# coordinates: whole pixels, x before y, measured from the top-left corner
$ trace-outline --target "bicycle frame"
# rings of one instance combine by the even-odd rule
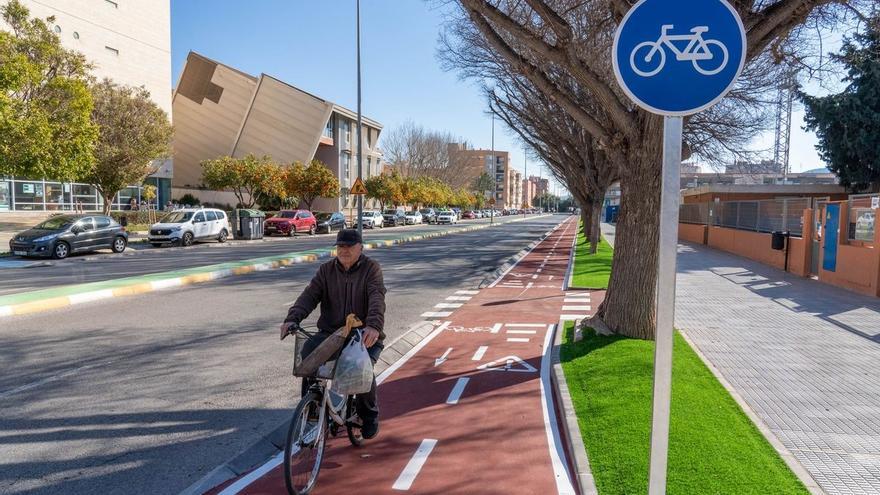
[[[344,395],[338,410],[335,410],[330,400],[330,389],[332,385],[332,380],[326,379],[316,379],[316,383],[309,387],[320,391],[322,397],[318,424],[322,424],[327,419],[326,414],[329,413],[331,420],[339,426],[346,426],[347,418],[342,418],[342,412],[346,409],[347,401]]]
[[[676,55],[676,59],[680,61],[703,60],[707,60],[713,57],[706,44],[701,31],[686,35],[671,35],[667,34],[671,27],[669,26],[664,26],[661,35],[655,43],[655,49],[648,55],[653,57],[653,51],[659,50],[664,44]],[[672,41],[690,41],[687,46],[682,52]],[[694,47],[699,44],[700,50],[695,52]]]

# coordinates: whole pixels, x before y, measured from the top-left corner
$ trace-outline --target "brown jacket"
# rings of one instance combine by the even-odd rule
[[[323,332],[332,332],[345,325],[346,316],[353,312],[364,324],[379,331],[379,343],[383,342],[385,337],[384,330],[385,296],[386,290],[380,265],[375,261],[362,254],[355,264],[347,272],[336,259],[323,263],[309,284],[290,309],[284,322],[293,322],[298,324],[308,316],[320,304],[320,316],[317,323],[318,329]]]

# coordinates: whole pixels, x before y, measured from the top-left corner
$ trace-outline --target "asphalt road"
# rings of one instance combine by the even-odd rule
[[[335,239],[335,233],[331,235],[298,235],[292,238],[274,237],[264,242],[233,242],[221,244],[215,242],[203,243],[187,248],[163,248],[129,249],[122,255],[75,255],[65,260],[51,260],[27,259],[28,267],[14,267],[25,259],[17,257],[0,260],[0,295],[5,295],[66,285],[93,282],[208,265],[319,248],[330,247]],[[489,219],[465,220],[455,226],[445,225],[424,225],[368,230],[363,231],[365,239],[383,239],[398,236],[462,228],[472,225],[489,223]],[[495,222],[507,222],[520,217],[496,217]]]
[[[291,376],[290,342],[278,342],[277,326],[318,265],[311,263],[178,289],[84,304],[44,313],[3,319],[0,328],[0,458],[0,494],[47,493],[84,494],[177,493],[272,430],[288,418],[298,394],[298,384]],[[425,319],[420,317],[456,290],[475,287],[495,268],[566,217],[556,216],[524,221],[492,229],[451,235],[368,252],[384,266],[387,296],[386,332],[390,341]]]

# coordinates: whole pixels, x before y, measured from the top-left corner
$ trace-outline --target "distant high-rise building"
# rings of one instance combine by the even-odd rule
[[[496,201],[496,208],[506,207],[510,203],[512,194],[511,184],[515,177],[510,177],[509,171],[510,167],[509,152],[505,151],[480,149],[465,149],[464,145],[457,143],[450,143],[447,148],[449,153],[450,161],[458,160],[463,172],[467,177],[467,185],[472,184],[484,171],[496,182],[492,193]]]

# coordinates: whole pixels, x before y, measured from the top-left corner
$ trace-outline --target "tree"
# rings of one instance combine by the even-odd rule
[[[284,186],[278,182],[278,167],[269,156],[257,157],[251,153],[242,158],[235,158],[228,156],[202,162],[203,172],[203,181],[207,187],[220,190],[231,189],[241,205],[246,208],[253,208],[260,194],[279,194],[279,187]]]
[[[379,201],[381,210],[385,210],[385,205],[393,201],[393,187],[391,175],[387,174],[382,174],[369,177],[363,182],[367,190],[367,197]]]
[[[455,187],[469,186],[476,173],[464,160],[449,152],[449,144],[461,141],[450,133],[430,130],[409,121],[384,133],[382,147],[386,162],[398,171],[402,177],[431,177],[439,179]]]
[[[147,90],[118,85],[106,79],[92,87],[94,104],[92,119],[99,129],[99,137],[94,151],[95,163],[83,179],[96,187],[104,201],[103,209],[105,214],[109,214],[114,198],[119,191],[132,184],[140,184],[147,176],[155,171],[154,161],[167,158],[171,152],[170,145],[172,134],[172,127],[165,112],[152,101]]]
[[[98,135],[98,127],[91,119],[93,104],[87,78],[90,67],[82,55],[62,47],[58,37],[43,20],[28,18],[30,12],[19,1],[13,0],[1,8],[2,18],[11,31],[0,30],[0,175],[43,177],[67,181],[81,178],[93,164],[93,151]]]
[[[620,171],[622,196],[614,254],[615,261],[608,292],[597,314],[612,331],[636,338],[652,339],[654,335],[654,300],[656,285],[663,119],[634,106],[617,86],[609,57],[614,30],[632,4],[629,0],[527,0],[521,3],[502,0],[458,0],[464,18],[492,49],[496,56],[548,98],[560,106],[594,141],[598,150]],[[800,26],[836,22],[842,17],[838,13],[856,10],[859,5],[871,5],[870,1],[782,0],[762,2],[730,0],[747,29],[747,63],[760,62],[768,51],[778,58],[798,58],[798,37],[810,32]],[[711,117],[725,123],[723,112],[716,110]],[[730,130],[731,126],[705,127],[723,134],[720,129]],[[590,103],[584,106],[582,97]]]
[[[829,169],[838,175],[843,186],[858,191],[871,187],[875,191],[880,190],[880,14],[869,21],[865,33],[856,33],[853,38],[846,39],[840,53],[831,55],[832,59],[847,66],[847,75],[843,80],[849,83],[842,92],[824,97],[815,97],[800,93],[806,112],[805,116],[806,128],[816,132],[820,143],[816,147]]]
[[[306,208],[310,210],[315,199],[319,197],[331,198],[340,196],[340,184],[338,180],[324,163],[316,159],[312,159],[306,167],[301,162],[295,162],[288,170],[287,193],[298,198],[305,204]]]

